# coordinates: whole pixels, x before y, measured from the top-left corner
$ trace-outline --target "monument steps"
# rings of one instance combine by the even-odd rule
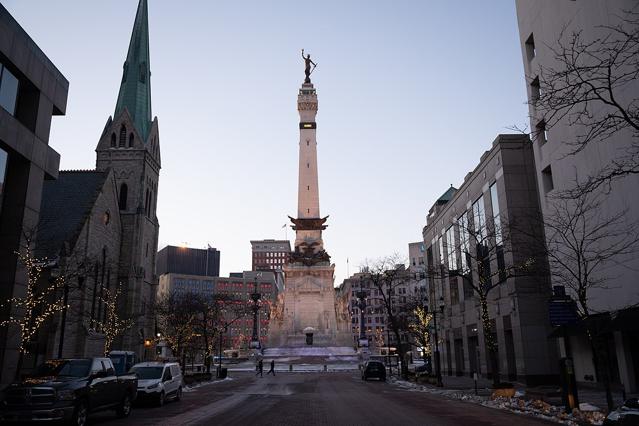
[[[264,357],[272,358],[285,357],[357,357],[357,352],[351,347],[325,347],[303,346],[298,347],[277,347],[264,349],[263,353]]]

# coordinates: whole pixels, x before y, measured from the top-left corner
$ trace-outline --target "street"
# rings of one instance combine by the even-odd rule
[[[439,396],[402,390],[392,384],[375,381],[362,381],[358,372],[338,373],[280,373],[275,376],[256,377],[251,373],[234,372],[232,380],[213,382],[184,393],[182,402],[169,402],[163,407],[144,406],[135,408],[128,419],[117,419],[113,412],[98,413],[92,416],[89,425],[242,425],[246,424],[259,425],[451,425],[502,425],[509,422],[517,422],[518,426],[549,424],[547,422],[476,405],[447,399]]]

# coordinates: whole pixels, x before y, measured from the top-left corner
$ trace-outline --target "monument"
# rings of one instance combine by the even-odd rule
[[[324,248],[321,232],[327,228],[326,222],[328,217],[320,217],[316,130],[317,126],[315,120],[318,108],[317,93],[309,77],[317,65],[302,51],[302,57],[305,62],[305,79],[299,91],[297,105],[300,117],[299,127],[300,131],[299,152],[298,199],[297,219],[289,216],[296,234],[294,250],[291,254],[289,263],[282,268],[285,276],[284,290],[278,297],[278,301],[270,320],[268,346],[272,347],[329,346],[348,346],[352,345],[347,311],[336,303],[334,285],[334,266],[330,261],[330,257]]]

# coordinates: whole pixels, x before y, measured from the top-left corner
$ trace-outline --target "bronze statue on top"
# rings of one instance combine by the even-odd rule
[[[304,53],[304,49],[302,49],[302,57],[305,62],[305,79],[304,83],[311,83],[310,76],[316,67],[318,65],[312,61],[311,58],[310,54],[307,54],[305,58]],[[311,65],[312,63],[313,67],[311,69]]]

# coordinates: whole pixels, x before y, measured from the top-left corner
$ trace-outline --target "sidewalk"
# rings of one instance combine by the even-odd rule
[[[521,393],[524,398],[529,397],[542,400],[550,404],[557,406],[562,406],[561,389],[559,385],[551,386],[527,387],[524,383],[513,382],[515,389]],[[588,403],[597,407],[603,410],[607,409],[605,390],[592,386],[582,385],[578,387],[578,395],[580,403]],[[443,375],[442,380],[445,389],[458,390],[474,394],[474,382],[472,378],[465,376],[451,376]],[[492,381],[488,379],[479,377],[477,385],[479,395],[490,395],[492,392]],[[615,407],[621,405],[624,401],[622,391],[615,389],[612,393]],[[637,394],[627,394],[626,399],[633,397],[637,397]]]

